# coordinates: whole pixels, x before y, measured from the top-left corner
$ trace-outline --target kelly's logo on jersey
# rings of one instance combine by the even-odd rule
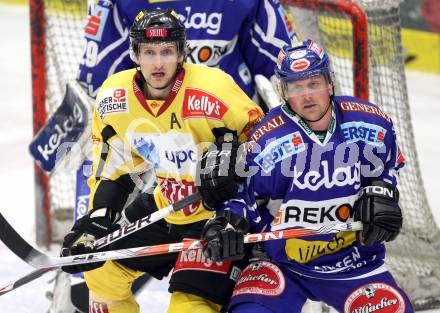
[[[128,92],[126,88],[118,88],[116,89],[111,89],[105,90],[99,94],[99,98],[97,100],[97,111],[101,119],[104,120],[105,117],[110,114],[123,113],[128,113],[128,105],[127,94]]]
[[[174,267],[173,273],[184,270],[188,270],[195,271],[193,270],[213,272],[216,273],[227,274],[231,265],[231,261],[221,261],[217,262],[213,261],[209,258],[206,258],[203,253],[202,249],[192,249],[180,252],[179,256],[176,263]]]
[[[183,107],[183,119],[196,118],[204,118],[216,120],[221,121],[224,115],[228,111],[228,106],[215,96],[202,90],[191,88],[186,88],[185,91]]]
[[[384,144],[384,140],[386,133],[385,129],[377,125],[358,121],[354,121],[341,124],[341,128],[344,138],[346,142],[351,143],[359,141],[363,141],[368,144],[376,146],[381,146]]]

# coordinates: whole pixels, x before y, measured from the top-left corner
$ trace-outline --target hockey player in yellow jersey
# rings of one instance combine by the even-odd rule
[[[230,170],[226,176],[218,177],[215,171],[204,177],[200,189],[196,185],[196,173],[202,153],[209,144],[224,150],[235,156],[239,141],[243,142],[251,129],[263,116],[261,109],[248,98],[229,76],[220,70],[198,65],[184,64],[185,48],[185,29],[172,10],[156,10],[140,12],[130,30],[132,60],[140,67],[114,74],[104,82],[98,93],[93,118],[93,177],[88,181],[91,190],[89,214],[75,222],[71,232],[64,238],[62,256],[93,252],[93,240],[107,234],[124,221],[130,222],[186,197],[199,189],[203,199],[119,241],[111,248],[115,249],[180,241],[184,238],[199,238],[207,219],[212,217],[215,206],[235,195],[237,188],[233,173],[234,162],[230,162]],[[201,254],[191,255],[182,253],[64,267],[65,271],[70,273],[85,271],[85,278],[90,291],[90,301],[89,312],[130,313],[140,312],[131,290],[132,282],[145,272],[159,279],[168,275],[173,268],[169,290],[172,294],[168,311],[173,313],[198,312],[203,313],[218,312],[227,304],[242,264],[228,261],[212,262]],[[142,193],[121,213],[140,176],[150,168],[155,170],[156,183],[153,193]],[[238,229],[246,231],[246,225],[232,223]],[[224,145],[224,138],[234,137],[229,145]],[[243,254],[242,245],[232,253]]]

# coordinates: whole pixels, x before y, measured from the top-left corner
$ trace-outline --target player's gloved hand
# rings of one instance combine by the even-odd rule
[[[146,217],[148,213],[147,208],[153,205],[155,206],[154,212],[157,208],[154,202],[154,197],[151,190],[151,192],[143,192],[135,198],[133,202],[121,211],[120,215],[116,221],[116,222],[120,227],[124,227],[142,218]]]
[[[396,187],[389,183],[382,181],[373,181],[370,186],[366,186],[361,190],[359,198],[354,205],[354,220],[363,222],[363,230],[357,233],[357,239],[362,245],[370,246],[385,241],[391,241],[395,239],[399,233],[402,226],[403,219],[401,210],[398,204],[399,197],[399,193]]]
[[[84,216],[76,221],[71,230],[64,238],[64,239],[61,251],[61,256],[68,256],[95,252],[93,244],[95,240],[100,238],[115,230],[120,226],[116,225],[112,225],[112,221],[109,210],[105,208],[97,209],[89,214]],[[96,262],[94,263],[67,266],[63,266],[62,270],[71,274],[85,271],[89,271],[101,267],[105,262]]]
[[[249,225],[246,219],[234,213],[229,210],[225,210],[224,212],[208,220],[203,229],[201,239],[207,242],[206,243],[203,252],[206,257],[215,261],[230,260],[238,260],[244,257],[244,236],[248,231]]]
[[[236,196],[238,191],[238,187],[237,178],[235,172],[238,151],[240,146],[238,142],[231,133],[228,133],[209,148],[202,156],[200,167],[201,168],[200,177],[200,185],[198,189],[202,196],[204,207],[209,210],[213,210],[224,202]]]

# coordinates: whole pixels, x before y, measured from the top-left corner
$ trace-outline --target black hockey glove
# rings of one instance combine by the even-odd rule
[[[354,217],[355,221],[361,221],[364,227],[362,231],[357,233],[357,239],[362,245],[370,246],[385,241],[391,241],[395,239],[399,233],[402,226],[403,219],[401,210],[398,204],[399,197],[399,193],[396,187],[389,183],[382,181],[373,181],[370,186],[364,187],[361,191],[360,196],[354,205]]]
[[[235,173],[235,169],[238,151],[240,146],[237,140],[229,132],[223,139],[219,140],[208,149],[202,156],[200,167],[200,185],[198,189],[202,196],[204,207],[209,210],[213,210],[224,202],[236,196],[238,191],[237,177]]]
[[[249,226],[246,219],[234,213],[229,210],[225,210],[223,213],[208,220],[203,229],[201,238],[206,241],[206,245],[204,248],[203,252],[206,257],[215,261],[230,260],[238,260],[244,258],[244,234],[248,233]]]
[[[61,256],[68,256],[95,252],[93,244],[95,240],[100,238],[117,229],[120,225],[112,225],[112,219],[110,215],[110,210],[104,208],[93,211],[89,214],[84,216],[76,221],[71,230],[64,238],[64,239],[61,251]],[[85,271],[89,271],[101,267],[105,262],[95,262],[95,263],[66,266],[62,267],[62,270],[68,273],[72,274]]]

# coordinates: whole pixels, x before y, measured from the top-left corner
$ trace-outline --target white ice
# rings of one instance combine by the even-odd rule
[[[26,239],[35,242],[35,223],[33,177],[33,164],[27,148],[32,136],[31,74],[30,69],[30,53],[28,8],[16,6],[0,5],[0,96],[0,123],[0,211]],[[440,121],[440,76],[408,71],[407,76],[412,118],[418,154],[424,183],[430,204],[435,214],[436,221],[440,226],[440,193],[437,185],[440,174],[440,167],[437,163],[440,155],[440,145],[436,127]],[[47,291],[52,291],[53,284],[49,282],[54,274],[49,274],[8,294],[0,297],[0,312],[21,312],[46,313],[50,304],[45,295]],[[137,297],[143,312],[165,312],[169,295],[166,291],[167,283],[154,281]],[[0,286],[16,279],[33,269],[14,255],[0,241]]]

